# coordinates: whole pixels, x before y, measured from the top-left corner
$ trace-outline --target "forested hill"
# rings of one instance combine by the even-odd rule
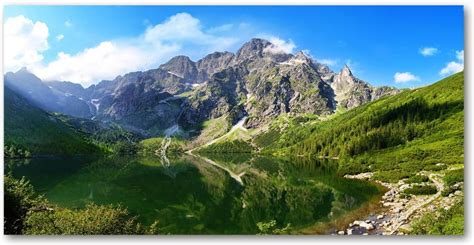
[[[71,154],[94,153],[98,152],[98,148],[92,144],[86,142],[83,135],[72,128],[54,116],[32,105],[22,97],[7,87],[4,88],[5,131],[4,139],[5,145],[5,157],[23,157],[31,155],[44,154]]]
[[[397,95],[387,97],[354,109],[308,127],[301,128],[300,132],[291,134],[300,135],[300,139],[293,142],[291,146],[285,147],[277,151],[284,154],[301,155],[326,156],[353,159],[346,164],[346,172],[357,172],[371,168],[380,169],[386,171],[400,167],[406,170],[421,170],[435,164],[440,165],[444,164],[463,163],[464,123],[464,73],[460,72],[429,86],[405,91]],[[419,166],[413,166],[415,162]]]

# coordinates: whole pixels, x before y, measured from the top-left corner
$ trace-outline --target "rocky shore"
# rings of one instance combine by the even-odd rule
[[[438,207],[443,207],[447,209],[453,205],[457,199],[463,198],[463,191],[457,191],[444,198],[441,194],[445,188],[442,180],[442,176],[432,173],[422,172],[419,174],[427,176],[432,183],[436,186],[437,192],[432,195],[406,195],[402,194],[403,190],[409,188],[414,184],[407,184],[403,179],[396,183],[387,183],[376,180],[374,181],[386,187],[388,190],[383,196],[379,204],[383,207],[380,212],[371,214],[363,220],[356,220],[352,222],[343,230],[335,230],[330,233],[334,235],[405,235],[411,231],[411,222],[428,212],[433,212]],[[345,178],[372,180],[373,173],[362,173],[355,175],[346,175]]]

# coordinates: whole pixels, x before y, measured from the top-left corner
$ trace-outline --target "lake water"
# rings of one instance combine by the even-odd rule
[[[159,157],[152,156],[78,157],[39,158],[26,160],[6,160],[5,170],[17,177],[26,176],[34,186],[36,191],[44,195],[49,201],[68,208],[80,208],[91,202],[98,204],[119,204],[126,208],[144,224],[149,225],[158,219],[160,229],[163,233],[176,234],[255,234],[259,232],[257,223],[275,220],[278,228],[289,226],[295,231],[319,222],[328,222],[364,205],[373,197],[380,194],[376,186],[365,181],[346,179],[337,174],[338,162],[326,160],[295,159],[287,160],[241,154],[213,155],[201,157],[184,154],[170,157],[170,165],[162,166]]]

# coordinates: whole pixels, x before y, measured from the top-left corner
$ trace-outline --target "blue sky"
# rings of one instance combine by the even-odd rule
[[[356,76],[375,85],[388,85],[400,87],[415,87],[431,83],[463,67],[464,33],[464,11],[462,6],[385,6],[381,7],[369,6],[292,6],[270,7],[266,6],[68,6],[6,6],[4,11],[5,37],[5,71],[17,69],[24,65],[44,79],[70,80],[86,86],[137,69],[142,70],[156,67],[178,53],[188,55],[195,61],[211,51],[235,51],[252,37],[263,37],[277,42],[284,50],[292,52],[307,50],[315,59],[325,62],[335,71],[339,71],[344,64],[348,64]]]

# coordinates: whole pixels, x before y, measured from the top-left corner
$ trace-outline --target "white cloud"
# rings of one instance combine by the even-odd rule
[[[217,26],[209,29],[208,32],[210,33],[214,33],[230,31],[234,26],[233,24],[225,24],[223,25]]]
[[[436,54],[439,50],[437,48],[431,47],[424,47],[419,50],[420,54],[426,57],[427,56],[432,56]]]
[[[448,63],[447,63],[445,67],[440,71],[440,75],[445,76],[449,75],[462,71],[464,68],[464,64],[458,62],[452,61]]]
[[[59,41],[63,40],[64,39],[64,35],[62,34],[60,34],[56,36],[56,40]]]
[[[120,74],[143,69],[145,67],[149,67],[157,59],[162,55],[176,51],[178,47],[170,46],[154,46],[161,52],[149,52],[147,47],[134,46],[127,43],[114,42],[110,41],[105,41],[95,47],[86,49],[76,54],[72,55],[60,52],[55,60],[44,67],[32,70],[34,73],[44,80],[61,80],[77,82],[85,86],[90,85],[104,79],[111,79]]]
[[[179,13],[154,26],[149,26],[141,35],[132,38],[116,40],[106,40],[93,47],[86,48],[78,53],[72,54],[64,52],[59,52],[56,58],[49,63],[45,64],[41,53],[47,49],[48,27],[43,23],[38,22],[34,23],[23,16],[19,17],[21,21],[7,21],[6,26],[6,34],[5,50],[14,50],[13,54],[9,54],[5,60],[10,65],[7,70],[17,70],[23,66],[27,66],[33,72],[44,80],[63,80],[75,82],[87,86],[103,80],[112,79],[119,75],[129,72],[155,68],[175,55],[182,54],[194,57],[202,57],[211,52],[229,50],[244,41],[249,36],[232,34],[228,36],[211,33],[201,26],[200,20],[186,13]],[[18,22],[22,23],[22,26],[27,26],[30,31],[25,33],[24,28],[18,27]],[[29,41],[24,46],[17,40],[21,38]],[[72,25],[71,21],[66,21],[64,25]],[[64,37],[56,36],[57,41]],[[20,57],[17,53],[21,53]]]
[[[274,45],[272,45],[267,47],[262,51],[266,52],[278,54],[279,53],[293,53],[293,51],[296,47],[292,40],[290,40],[286,41],[280,38],[274,36],[270,36],[266,38],[266,39]]]
[[[414,81],[420,81],[420,78],[416,76],[409,72],[396,72],[394,76],[394,79],[395,83],[404,83]]]
[[[21,15],[15,17],[11,17],[6,20],[4,24],[4,45],[5,49],[4,60],[4,67],[5,71],[15,71],[25,66],[30,67],[36,66],[40,64],[44,58],[42,52],[49,48],[48,40],[49,32],[47,25],[44,23],[39,21],[35,22]]]
[[[180,43],[190,45],[194,45],[198,44],[201,46],[208,46],[215,50],[206,50],[206,52],[213,51],[223,51],[230,46],[236,43],[238,39],[231,37],[213,35],[204,31],[199,19],[195,18],[187,13],[179,13],[172,16],[163,23],[150,27],[146,31],[143,36],[143,41],[150,43],[155,43],[159,42],[166,43]]]
[[[64,23],[65,26],[68,27],[72,27],[73,24],[72,23],[70,20],[66,20]]]
[[[338,62],[338,60],[334,59],[319,59],[318,62],[321,62],[319,63],[327,65],[329,66],[333,66],[337,64]]]
[[[442,76],[447,76],[461,71],[464,70],[464,50],[460,50],[462,51],[456,51],[456,61],[451,61],[446,64],[445,67],[440,70],[439,74]]]

